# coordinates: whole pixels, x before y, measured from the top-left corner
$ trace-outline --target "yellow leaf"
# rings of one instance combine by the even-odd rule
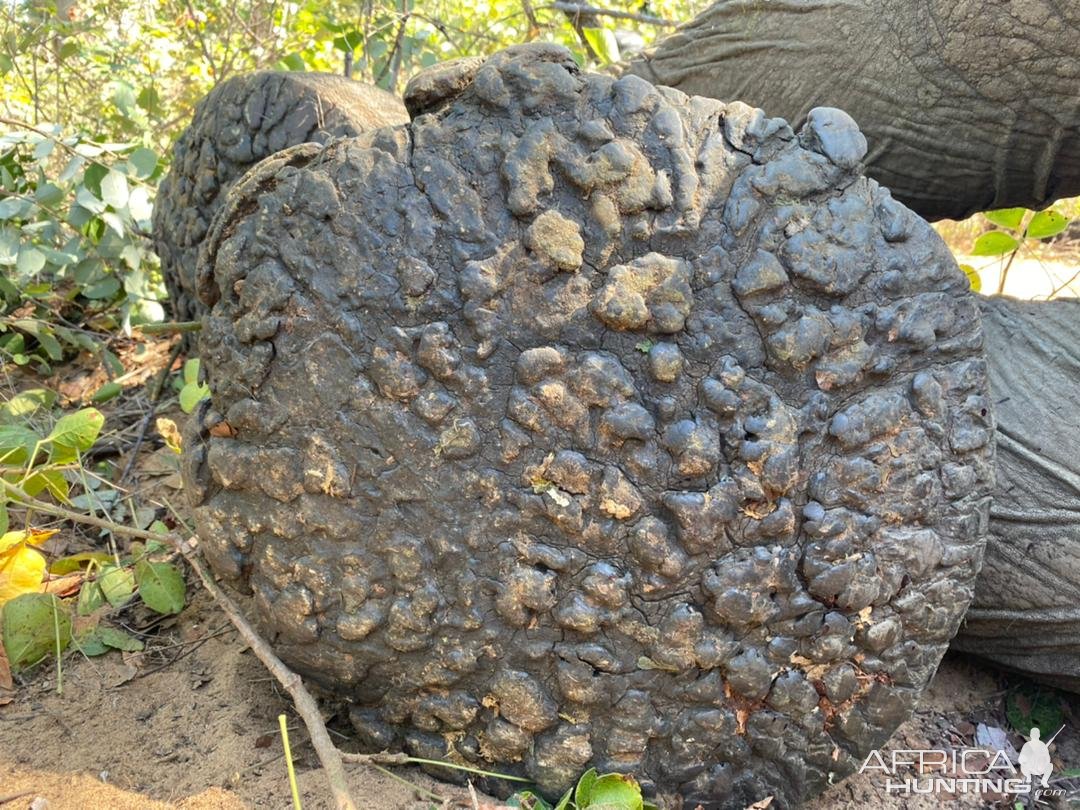
[[[960,268],[968,279],[972,291],[977,293],[981,291],[981,278],[977,270],[969,264],[959,264]]]
[[[42,531],[33,529],[8,532],[0,538],[0,605],[24,593],[41,591],[46,571],[46,561],[44,556],[31,546],[42,544],[57,532],[54,530]]]
[[[9,531],[0,537],[0,553],[5,552],[14,546],[20,544],[25,544],[34,546],[42,544],[59,532],[56,529],[48,530],[30,529],[26,530]]]
[[[167,447],[172,450],[177,454],[181,453],[181,434],[174,421],[166,418],[158,418],[156,421],[156,427],[159,434],[165,442]]]

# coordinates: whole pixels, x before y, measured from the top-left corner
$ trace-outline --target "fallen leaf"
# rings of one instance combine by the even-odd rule
[[[209,434],[214,437],[223,438],[230,438],[236,435],[236,431],[228,422],[222,421],[213,426],[209,430]]]
[[[56,577],[48,577],[44,584],[44,592],[53,594],[62,598],[71,596],[78,592],[85,578],[79,573]]]
[[[1007,737],[1007,732],[997,727],[990,726],[980,723],[977,727],[975,737],[976,745],[989,749],[1003,752],[1014,762],[1018,761],[1019,755]]]
[[[182,441],[181,434],[174,420],[166,418],[157,418],[155,424],[156,429],[168,448],[176,454],[181,454]]]
[[[0,605],[24,593],[32,593],[41,591],[46,571],[46,561],[44,555],[32,547],[40,545],[56,534],[56,530],[43,531],[32,529],[6,532],[0,539]]]

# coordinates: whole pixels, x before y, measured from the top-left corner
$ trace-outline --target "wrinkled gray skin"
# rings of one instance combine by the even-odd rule
[[[355,135],[384,126],[405,123],[409,118],[400,100],[385,91],[333,74],[263,72],[233,77],[218,85],[197,106],[191,123],[175,144],[170,172],[162,181],[154,206],[153,235],[176,320],[198,320],[206,311],[195,296],[194,283],[197,255],[213,217],[223,203],[227,190],[257,161],[293,145]]]
[[[497,54],[445,98],[431,92],[411,125],[279,154],[254,169],[230,194],[201,255],[198,290],[211,311],[198,346],[214,397],[188,428],[183,472],[205,552],[219,574],[249,585],[264,630],[288,663],[352,704],[351,719],[363,744],[524,774],[553,798],[589,767],[632,772],[667,806],[740,808],[771,795],[777,808],[791,807],[849,773],[908,716],[965,613],[982,558],[992,474],[993,430],[978,308],[946,247],[927,225],[858,171],[866,144],[849,117],[833,109],[815,110],[799,132],[744,105],[690,97],[640,80],[581,74],[565,49],[533,44]]]
[[[996,482],[985,563],[977,583],[975,599],[952,647],[1080,693],[1080,479],[1076,438],[1080,433],[1080,361],[1076,358],[1080,339],[1080,301],[1027,302],[996,297],[981,302],[997,426]]]
[[[927,219],[962,218],[974,212],[1012,206],[1041,207],[1058,198],[1080,194],[1080,3],[1068,0],[1013,0],[991,3],[980,0],[726,0],[713,6],[629,68],[652,82],[723,100],[739,99],[800,124],[812,108],[824,105],[842,108],[854,118],[869,141],[868,174],[893,191],[894,196]]]

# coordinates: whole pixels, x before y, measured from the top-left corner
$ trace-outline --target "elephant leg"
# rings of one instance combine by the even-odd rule
[[[990,531],[984,565],[977,584],[975,598],[952,648],[973,653],[1002,666],[1080,692],[1080,383],[1080,301],[1027,302],[998,296],[981,300],[992,394],[997,421],[996,485],[990,515]]]

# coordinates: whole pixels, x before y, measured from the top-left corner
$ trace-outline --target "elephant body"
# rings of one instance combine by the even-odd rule
[[[827,105],[848,111],[868,139],[867,173],[892,191],[895,197],[927,219],[962,218],[978,211],[1015,206],[1038,208],[1080,191],[1080,4],[1055,0],[929,0],[721,0],[629,66],[631,71],[653,82],[721,100],[739,99],[799,125],[812,108]]]
[[[1080,361],[1076,358],[1080,339],[1080,301],[1025,302],[1001,297],[982,300],[985,341],[997,424],[996,484],[990,515],[990,532],[984,566],[977,582],[975,599],[952,646],[988,659],[1000,665],[1074,691],[1080,691],[1080,477],[1077,438],[1080,434]]]

